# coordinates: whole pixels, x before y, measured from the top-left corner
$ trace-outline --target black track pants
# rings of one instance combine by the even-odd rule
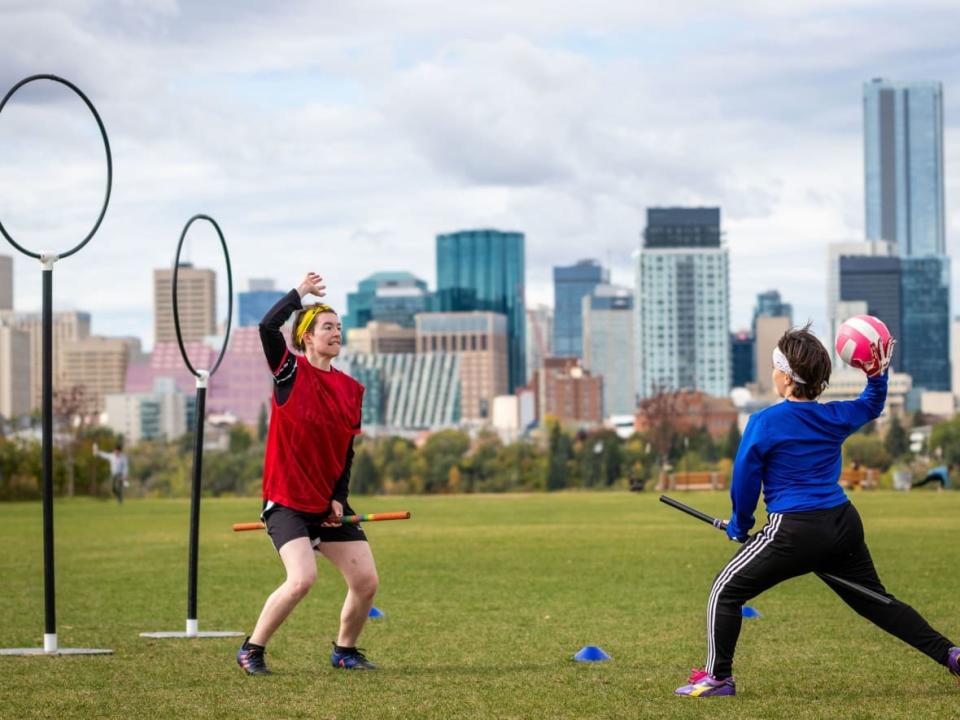
[[[861,518],[850,502],[831,509],[785,514],[771,513],[764,528],[749,539],[716,577],[709,596],[707,615],[708,652],[705,670],[716,677],[723,678],[731,675],[734,653],[742,622],[741,608],[745,602],[784,580],[811,572],[825,572],[856,583],[892,599],[892,605],[883,605],[837,583],[826,582],[852,609],[878,626],[929,656],[938,663],[945,664],[952,643],[928,624],[913,608],[890,595],[880,581],[865,542]]]

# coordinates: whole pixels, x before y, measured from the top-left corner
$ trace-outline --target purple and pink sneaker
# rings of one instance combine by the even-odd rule
[[[702,670],[693,668],[687,684],[675,690],[676,695],[695,697],[726,696],[736,696],[735,680],[732,676],[724,679],[718,679]]]
[[[956,676],[958,680],[958,684],[960,684],[960,647],[952,647],[948,653],[947,664],[948,669],[952,675]]]

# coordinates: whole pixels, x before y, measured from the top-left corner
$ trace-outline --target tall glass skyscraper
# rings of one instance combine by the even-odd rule
[[[560,266],[553,267],[554,293],[554,309],[553,356],[558,357],[574,357],[583,358],[583,339],[581,303],[583,298],[590,295],[599,285],[609,283],[609,274],[595,260],[587,259],[568,267]]]
[[[437,305],[441,312],[488,311],[505,314],[507,321],[509,392],[524,383],[526,375],[525,340],[525,239],[523,233],[501,231],[490,229],[479,229],[436,235]]]
[[[250,278],[248,290],[238,293],[238,327],[249,327],[258,325],[260,321],[271,307],[284,296],[286,292],[276,290],[272,279]]]
[[[938,82],[895,83],[882,79],[875,79],[864,84],[864,134],[866,233],[868,239],[895,241],[902,257],[945,255],[942,85]]]
[[[951,381],[949,334],[949,263],[944,257],[904,258],[895,257],[841,256],[840,261],[840,300],[845,301],[865,301],[867,312],[882,319],[898,342],[892,363],[893,370],[911,375],[914,387],[934,391],[949,391]]]
[[[913,377],[913,387],[935,391],[951,391],[951,377],[949,311],[949,260],[944,257],[901,258],[902,332],[902,341],[896,350],[902,354],[902,366]]]

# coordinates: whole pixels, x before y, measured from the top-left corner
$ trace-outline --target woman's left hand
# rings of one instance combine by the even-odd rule
[[[327,517],[325,521],[321,523],[321,527],[337,527],[342,524],[341,520],[343,516],[343,506],[338,500],[331,500],[330,509]]]

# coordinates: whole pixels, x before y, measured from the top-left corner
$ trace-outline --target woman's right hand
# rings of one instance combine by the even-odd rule
[[[321,297],[325,296],[325,285],[323,285],[321,276],[314,272],[307,272],[306,276],[297,289],[301,298],[309,294],[312,294]]]

